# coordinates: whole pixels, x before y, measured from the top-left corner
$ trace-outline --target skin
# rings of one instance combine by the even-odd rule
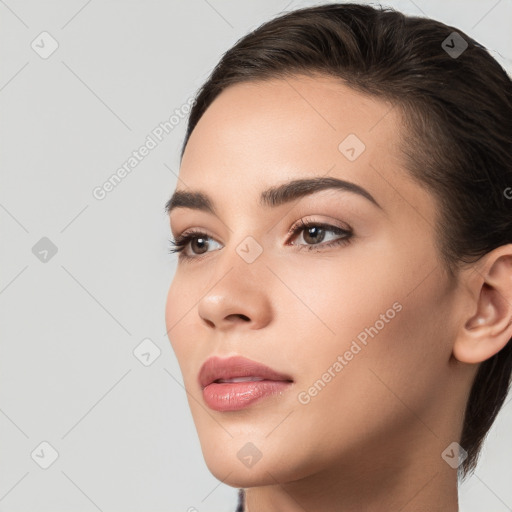
[[[480,362],[498,352],[512,336],[511,317],[512,247],[500,247],[453,278],[445,271],[435,244],[434,226],[438,209],[434,197],[409,176],[399,149],[401,118],[390,104],[355,91],[331,77],[297,77],[233,85],[216,98],[194,129],[184,153],[177,190],[202,190],[213,198],[218,215],[179,207],[169,214],[174,237],[191,228],[207,231],[210,245],[205,256],[189,243],[186,253],[202,259],[179,262],[168,295],[165,315],[169,338],[178,360],[205,461],[213,475],[228,485],[247,488],[247,505],[249,512],[270,511],[457,511],[457,472],[440,456],[449,444],[460,439],[463,414],[471,384]],[[211,355],[226,357],[239,354],[291,375],[294,381],[286,392],[260,401],[240,411],[216,412],[206,406],[196,377],[202,364]],[[261,190],[290,180],[326,175],[356,183],[372,194],[382,209],[355,193],[327,189],[273,209],[258,204]],[[357,354],[305,405],[297,397],[317,382],[365,328],[372,326],[397,302],[402,307]],[[341,237],[329,231],[316,246],[304,230],[295,235],[286,234],[292,225],[304,218],[354,230],[349,244],[330,247],[324,245]],[[337,147],[352,132],[367,146],[354,161],[349,161]],[[264,250],[254,262],[248,264],[235,250],[250,235]],[[249,468],[236,455],[249,441],[261,452],[261,459]],[[298,244],[313,246],[319,250],[297,250]]]

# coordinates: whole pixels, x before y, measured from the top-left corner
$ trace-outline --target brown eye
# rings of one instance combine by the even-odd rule
[[[209,245],[206,238],[202,237],[192,237],[191,240],[190,247],[192,248],[192,252],[195,254],[202,254],[207,251]]]
[[[353,235],[352,229],[345,229],[335,226],[323,223],[306,220],[301,220],[296,226],[291,229],[291,234],[296,235],[302,233],[302,237],[298,237],[294,236],[294,238],[303,239],[304,243],[294,243],[291,245],[297,245],[299,249],[314,250],[319,250],[333,246],[349,243],[349,242]],[[327,243],[322,244],[328,232],[339,236],[335,238]]]
[[[179,259],[193,259],[200,258],[202,255],[207,253],[210,246],[210,240],[215,242],[214,239],[205,233],[197,231],[188,231],[179,236],[175,240],[171,238],[169,241],[170,245],[169,253],[179,253]],[[187,253],[187,249],[190,245],[191,255]]]
[[[322,242],[325,237],[325,231],[322,227],[315,226],[311,227],[305,228],[303,237],[306,242],[312,244],[318,243]]]

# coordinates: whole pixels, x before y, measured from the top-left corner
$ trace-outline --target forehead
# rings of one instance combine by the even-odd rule
[[[405,195],[418,193],[417,184],[408,180],[399,148],[401,122],[398,110],[390,103],[354,90],[338,79],[321,76],[299,76],[237,84],[225,89],[213,102],[203,115],[191,135],[182,159],[178,189],[202,190],[214,196],[219,203],[228,202],[239,208],[259,204],[260,191],[287,180],[317,176],[331,176],[364,186],[375,197],[387,196],[390,201],[397,192],[396,188],[402,188]]]

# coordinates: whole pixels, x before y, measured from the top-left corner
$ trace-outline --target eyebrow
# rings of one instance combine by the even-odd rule
[[[319,177],[317,178],[298,179],[266,189],[260,195],[260,205],[267,207],[274,208],[290,202],[296,199],[304,197],[326,189],[334,189],[346,191],[362,196],[379,208],[383,209],[368,191],[355,183],[331,177]],[[165,205],[165,210],[168,215],[174,210],[178,208],[188,208],[207,212],[217,215],[216,209],[213,200],[206,194],[200,191],[194,191],[176,190]]]

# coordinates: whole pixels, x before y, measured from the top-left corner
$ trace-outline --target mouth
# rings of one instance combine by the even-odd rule
[[[258,381],[267,380],[261,377],[252,376],[248,376],[246,377],[237,377],[229,379],[218,379],[213,382],[216,383],[224,383],[241,382],[254,381]]]
[[[198,380],[202,390],[205,402],[211,409],[222,412],[239,410],[247,407],[260,399],[274,395],[281,395],[283,391],[290,387],[294,381],[290,376],[272,369],[262,364],[240,356],[225,358],[211,357],[202,366],[198,376]]]
[[[222,358],[215,356],[207,359],[201,368],[198,377],[199,384],[203,390],[208,385],[212,383],[222,383],[269,380],[270,381],[287,381],[292,382],[293,380],[289,375],[279,372],[261,363],[246,358],[241,356],[234,356],[227,358]]]

